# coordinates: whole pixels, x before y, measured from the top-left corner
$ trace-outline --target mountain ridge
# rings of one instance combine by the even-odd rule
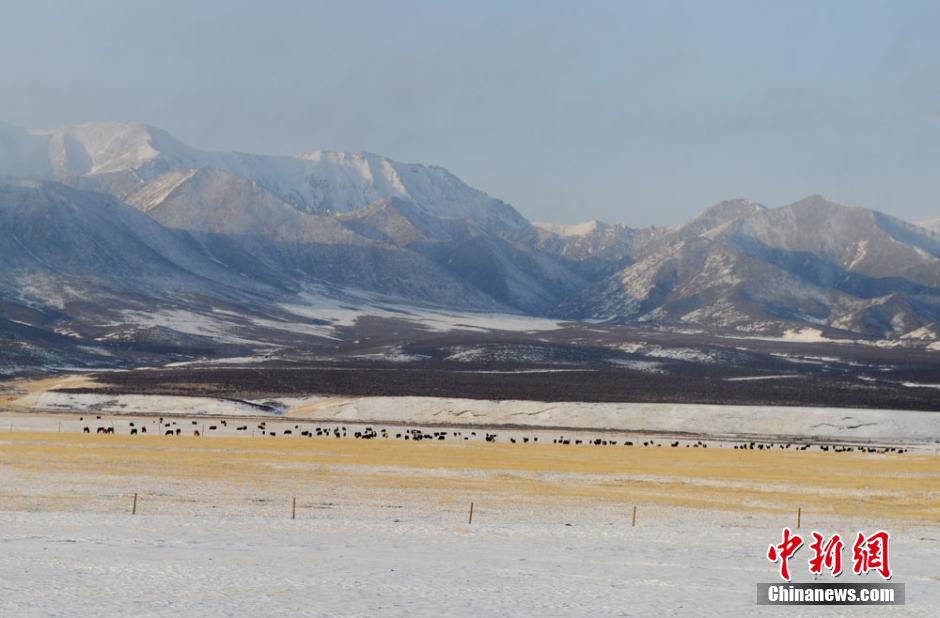
[[[310,287],[407,299],[411,304],[684,329],[691,328],[721,333],[772,334],[810,327],[845,336],[927,343],[940,320],[940,235],[877,211],[840,205],[817,195],[774,209],[743,197],[716,203],[676,228],[637,228],[594,220],[572,226],[531,223],[510,205],[467,185],[442,167],[400,163],[377,154],[315,151],[286,157],[193,149],[161,129],[133,123],[94,123],[41,132],[0,125],[0,176],[21,179],[0,183],[0,216],[21,216],[24,202],[34,204],[33,219],[20,217],[18,233],[7,237],[9,259],[0,272],[0,306],[11,312],[38,310],[45,320],[68,322],[71,305],[89,327],[95,314],[120,322],[123,289],[134,312],[161,295],[177,295],[159,306],[193,308],[191,298],[203,298],[203,307],[231,306],[252,313],[262,306],[299,303]],[[118,256],[107,256],[106,247],[125,253],[151,272],[135,281]],[[61,272],[39,265],[46,254],[56,256]],[[26,255],[34,281],[46,281],[41,290],[23,277]],[[53,289],[78,291],[61,303]],[[128,229],[109,227],[109,220],[131,222]],[[146,253],[148,239],[159,242],[159,250]],[[89,267],[81,274],[69,270],[83,264]]]
[[[775,331],[802,325],[824,326],[874,337],[897,337],[935,322],[940,316],[940,245],[926,232],[920,232],[915,226],[876,211],[839,205],[818,196],[811,196],[792,204],[772,209],[754,206],[745,215],[719,204],[721,217],[708,216],[708,226],[697,225],[701,217],[661,237],[643,259],[584,291],[575,302],[563,307],[566,316],[627,322],[633,320],[747,330],[751,326],[776,322]],[[874,319],[888,302],[896,311]]]

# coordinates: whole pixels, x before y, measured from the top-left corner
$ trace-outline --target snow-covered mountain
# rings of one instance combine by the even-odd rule
[[[385,243],[362,241],[353,243],[279,242],[244,234],[202,233],[170,228],[107,194],[81,190],[53,181],[24,180],[0,183],[0,375],[5,366],[108,364],[129,350],[139,359],[185,349],[195,354],[221,345],[291,345],[299,334],[320,338],[316,324],[325,324],[312,309],[304,325],[282,307],[303,307],[325,290],[333,299],[342,298],[345,290],[424,307],[460,307],[466,310],[508,312],[514,310],[419,253]]]
[[[153,210],[192,180],[197,170],[216,169],[253,183],[257,189],[301,211],[320,215],[353,211],[385,198],[397,198],[411,203],[424,212],[437,217],[470,220],[482,228],[511,236],[531,234],[531,224],[510,206],[464,184],[444,168],[397,162],[375,154],[316,151],[294,156],[268,156],[229,152],[208,152],[185,145],[165,131],[147,125],[123,123],[95,123],[47,131],[29,131],[8,127],[0,132],[0,163],[9,175],[68,180],[86,188],[108,192],[144,211]]]
[[[594,280],[612,273],[633,262],[635,256],[644,250],[647,245],[666,232],[665,228],[649,228],[635,229],[622,224],[608,224],[595,220],[573,225],[559,225],[543,223],[535,224],[539,234],[539,248],[569,263],[570,267],[590,279]]]
[[[749,331],[783,330],[808,325],[827,327],[875,337],[898,337],[940,321],[940,239],[915,226],[875,211],[837,205],[816,195],[791,205],[774,209],[741,200],[720,203],[685,225],[651,242],[634,263],[587,290],[562,309],[567,316],[692,325],[704,328]]]
[[[455,279],[469,291],[458,304],[471,308],[486,305],[542,314],[587,283],[582,276],[537,247],[537,230],[512,207],[466,185],[443,168],[401,163],[370,153],[313,152],[292,157],[209,152],[189,147],[162,130],[140,124],[85,124],[51,131],[27,131],[6,126],[0,134],[0,175],[52,179],[78,188],[108,194],[140,210],[166,227],[196,233],[217,243],[219,237],[241,236],[244,248],[269,267],[297,274],[299,278],[387,292],[397,281],[438,280],[441,275]],[[410,228],[410,240],[403,243],[401,233],[387,227]],[[360,272],[352,277],[341,275],[359,264]],[[433,292],[415,301],[436,300],[440,296]]]
[[[402,163],[369,153],[314,152],[290,157],[210,152],[187,146],[164,131],[143,125],[110,123],[35,132],[0,124],[0,178],[0,211],[0,342],[41,341],[38,349],[87,345],[87,337],[106,340],[121,332],[127,316],[147,312],[198,315],[201,326],[167,331],[164,320],[135,326],[131,336],[160,348],[170,338],[198,348],[215,330],[204,325],[222,311],[250,330],[258,341],[280,340],[277,329],[258,332],[258,325],[279,323],[281,306],[303,306],[312,289],[418,306],[655,324],[663,328],[773,334],[811,326],[866,337],[928,342],[940,336],[940,235],[875,211],[837,205],[817,196],[773,210],[750,200],[730,200],[709,208],[678,229],[637,228],[594,221],[573,226],[533,225],[508,204],[470,187],[442,168]]]

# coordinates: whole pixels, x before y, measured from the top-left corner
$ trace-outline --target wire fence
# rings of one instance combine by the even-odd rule
[[[693,521],[701,519],[701,512],[708,512],[738,527],[763,527],[769,525],[784,525],[800,529],[804,524],[805,510],[801,507],[771,511],[746,511],[711,509],[691,509],[658,504],[641,505],[625,503],[605,506],[599,516],[597,504],[582,504],[581,509],[561,508],[557,512],[497,499],[489,503],[474,499],[464,502],[453,500],[449,504],[416,502],[408,504],[311,499],[301,496],[252,497],[244,496],[225,496],[214,499],[155,492],[73,493],[25,493],[3,492],[0,496],[0,511],[40,513],[92,513],[125,514],[129,516],[186,516],[198,518],[239,516],[289,520],[330,519],[360,513],[365,509],[375,512],[387,512],[390,521],[419,520],[431,518],[469,526],[482,523],[531,523],[534,518],[540,523],[555,523],[569,526],[580,520],[596,521],[603,520],[629,527],[652,526],[659,527],[671,521]],[[816,521],[836,519],[835,514],[817,513]]]

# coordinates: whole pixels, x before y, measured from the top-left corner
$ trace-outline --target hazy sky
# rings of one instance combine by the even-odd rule
[[[813,193],[913,219],[940,217],[940,1],[613,2],[347,1],[322,2],[158,1],[0,2],[0,120],[34,128],[102,120],[138,121],[160,126],[195,147],[287,154],[318,149],[368,150],[406,161],[443,165],[472,185],[509,202],[534,220],[573,222],[593,218],[638,225],[678,223],[714,202],[740,195],[777,206]]]

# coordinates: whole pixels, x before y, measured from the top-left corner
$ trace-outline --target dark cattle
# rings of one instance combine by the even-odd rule
[[[138,431],[136,428],[132,428],[130,431],[130,434],[133,435],[137,435]]]
[[[90,428],[86,426],[86,427],[83,428],[83,433],[90,433]]]

